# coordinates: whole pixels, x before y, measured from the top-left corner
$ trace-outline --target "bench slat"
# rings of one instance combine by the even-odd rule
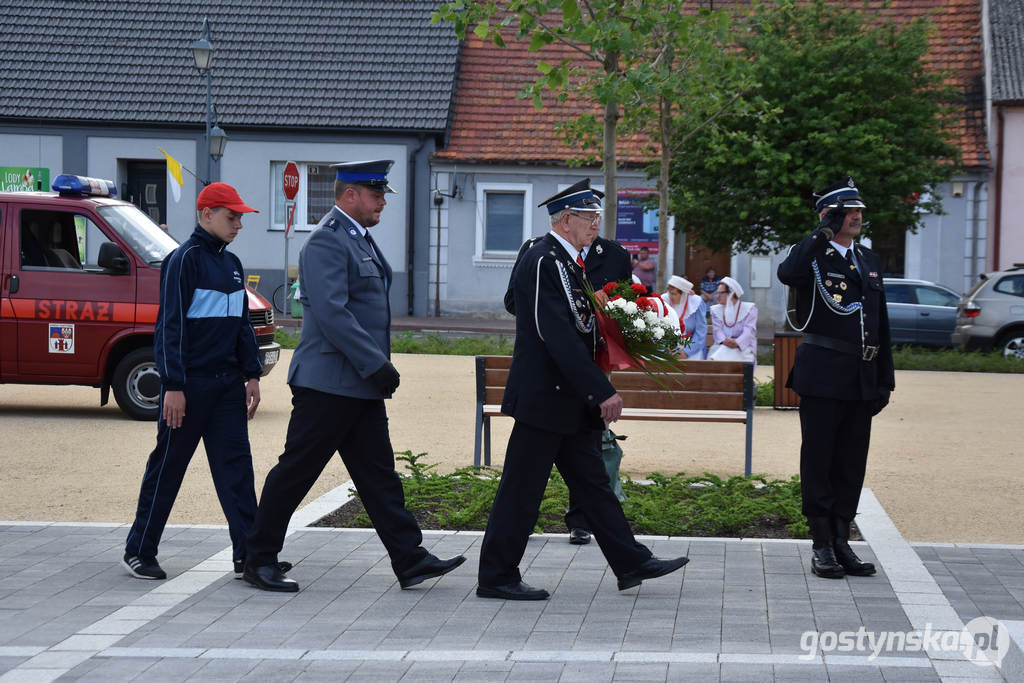
[[[622,415],[622,419],[639,420],[647,420],[703,422],[746,423],[746,411],[724,410],[700,410],[688,411],[674,410],[625,408]],[[483,405],[483,414],[487,417],[502,416],[501,405]]]
[[[722,374],[710,374],[698,373],[682,375],[671,375],[660,378],[664,385],[660,385],[655,381],[643,373],[612,373],[611,382],[617,390],[682,391],[699,391],[712,392],[733,391],[738,385],[742,387],[742,375]]]
[[[743,393],[717,393],[674,391],[640,391],[628,390],[619,392],[625,408],[682,410],[743,410]]]

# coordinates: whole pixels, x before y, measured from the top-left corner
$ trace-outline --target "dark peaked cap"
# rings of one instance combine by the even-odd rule
[[[387,175],[394,163],[394,160],[373,160],[371,161],[356,161],[331,164],[331,167],[337,170],[337,180],[348,183],[362,185],[375,190],[392,193],[398,193],[388,183]]]
[[[588,178],[576,183],[542,202],[538,206],[546,206],[550,215],[566,209],[570,209],[582,211],[602,211],[601,200],[604,196],[604,193],[590,187],[590,179]]]
[[[866,208],[851,176],[847,176],[846,178],[831,185],[823,190],[813,194],[815,200],[815,210],[819,212],[827,208],[836,208],[842,202],[844,208]]]

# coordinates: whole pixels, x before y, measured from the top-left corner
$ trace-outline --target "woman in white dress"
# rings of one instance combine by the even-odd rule
[[[680,359],[701,360],[706,359],[707,308],[701,296],[693,294],[693,284],[681,276],[672,275],[667,284],[667,291],[660,297],[673,312],[678,319],[681,333],[684,338],[690,339],[691,343],[679,352]]]
[[[757,309],[754,303],[740,301],[744,290],[735,279],[727,276],[722,278],[715,297],[717,303],[710,308],[714,342],[708,353],[708,360],[746,361],[756,363],[757,339],[756,335]]]

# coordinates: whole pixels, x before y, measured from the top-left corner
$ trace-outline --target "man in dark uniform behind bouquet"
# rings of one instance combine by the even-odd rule
[[[370,234],[386,204],[385,193],[395,193],[386,180],[393,160],[336,163],[335,205],[309,237],[299,256],[299,278],[302,283],[303,326],[301,339],[290,364],[288,378],[294,400],[284,450],[277,465],[268,473],[248,544],[249,554],[244,573],[244,580],[263,590],[289,592],[300,589],[296,582],[283,576],[276,561],[283,544],[289,519],[335,452],[339,452],[389,557],[402,590],[451,571],[465,560],[462,555],[443,561],[423,549],[421,529],[405,506],[403,487],[395,469],[385,404],[399,386],[399,373],[390,361],[390,312],[388,296],[393,271]]]
[[[544,600],[549,592],[524,584],[519,567],[553,464],[557,466],[584,515],[622,590],[639,585],[643,580],[665,575],[687,564],[687,557],[659,560],[634,538],[598,454],[599,432],[621,416],[622,400],[593,359],[599,333],[594,312],[584,290],[583,258],[580,252],[594,237],[593,227],[600,222],[600,199],[593,191],[570,188],[543,202],[551,218],[552,231],[529,247],[515,271],[512,285],[516,315],[516,341],[501,411],[516,419],[507,447],[502,476],[481,547],[477,596],[513,600]]]
[[[590,230],[593,239],[581,249],[586,279],[595,292],[610,282],[632,281],[632,266],[629,252],[617,242],[600,236],[600,221],[592,223]],[[569,506],[564,518],[569,534],[569,543],[577,545],[589,544],[592,537],[586,518],[577,502],[570,496]],[[504,299],[505,308],[510,314],[515,315],[514,292],[513,285],[516,268],[524,255],[539,238],[532,238],[523,244],[518,254]],[[560,193],[566,196],[581,192],[591,192],[599,200],[604,197],[604,193],[590,187],[590,178],[579,181]],[[626,439],[625,435],[616,437],[609,429],[600,434],[599,452],[605,457],[601,448],[604,443],[614,443],[614,439]],[[616,459],[610,466],[617,470],[618,464]]]
[[[875,253],[853,240],[861,233],[863,202],[852,178],[848,177],[816,194],[815,208],[820,220],[818,228],[793,248],[778,269],[778,278],[795,291],[797,319],[804,333],[787,385],[799,394],[802,438],[800,467],[803,507],[813,539],[812,572],[826,578],[874,575],[875,565],[861,561],[848,544],[851,523],[857,510],[866,467],[872,418],[886,406],[895,384],[889,325],[880,261]]]

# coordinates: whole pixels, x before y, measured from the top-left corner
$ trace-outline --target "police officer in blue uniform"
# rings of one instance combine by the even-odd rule
[[[245,539],[256,511],[253,468],[247,426],[260,401],[259,378],[262,372],[255,335],[249,320],[244,274],[239,258],[225,249],[240,232],[242,214],[257,211],[244,203],[233,186],[218,182],[206,186],[197,198],[198,224],[191,237],[166,257],[162,265],[160,304],[154,335],[154,356],[161,380],[161,401],[157,445],[149,457],[141,487],[135,519],[127,539],[122,565],[136,578],[160,580],[167,577],[156,558],[158,545],[187,468],[199,441],[203,440],[217,494],[228,522],[236,570],[239,574],[246,555]]]
[[[617,242],[599,236],[600,223],[595,223],[590,227],[594,239],[581,250],[584,263],[585,278],[596,292],[610,282],[632,281],[632,266],[629,252]],[[570,495],[569,508],[566,512],[564,519],[569,532],[569,543],[579,545],[588,544],[591,540],[590,528],[580,507]],[[516,268],[526,252],[539,238],[532,238],[523,244],[518,254],[504,299],[505,308],[510,314],[515,315],[514,294],[513,285]],[[581,192],[591,192],[598,200],[603,199],[604,193],[590,187],[590,178],[576,182],[564,191],[566,196]],[[600,444],[615,439],[626,439],[625,435],[617,437],[606,429],[600,436],[599,453],[601,449]]]
[[[506,452],[502,475],[481,547],[477,596],[513,600],[544,600],[549,592],[524,584],[519,567],[553,464],[557,466],[597,538],[598,543],[617,578],[620,591],[638,585],[644,580],[664,575],[686,565],[687,557],[659,560],[634,538],[609,481],[598,452],[600,432],[621,415],[622,399],[593,360],[599,334],[592,306],[585,295],[582,250],[594,237],[593,227],[600,222],[600,199],[593,191],[570,188],[543,202],[551,217],[552,231],[538,240],[527,250],[515,271],[512,284],[516,326],[516,341],[501,411],[516,419]]]
[[[802,437],[800,468],[803,506],[813,540],[812,572],[826,578],[874,575],[875,565],[860,560],[848,544],[850,525],[856,513],[865,473],[872,417],[886,406],[895,384],[890,334],[880,260],[874,252],[853,240],[860,234],[864,204],[852,178],[848,177],[816,194],[815,208],[821,221],[817,229],[792,248],[777,270],[779,279],[794,289],[799,330],[803,330],[803,340],[796,352],[794,366],[786,384],[799,394]]]
[[[393,271],[368,230],[378,224],[388,193],[395,193],[386,180],[393,160],[336,163],[335,205],[311,234],[300,254],[298,275],[302,285],[303,324],[300,341],[289,366],[288,381],[294,398],[284,451],[267,477],[249,540],[244,580],[263,590],[290,592],[300,589],[295,581],[285,578],[277,563],[290,518],[336,451],[340,454],[385,548],[403,590],[448,572],[466,560],[461,556],[442,561],[421,547],[422,535],[416,520],[405,507],[403,487],[395,469],[384,400],[391,397],[399,385],[400,375],[390,361],[390,312],[388,295]]]

